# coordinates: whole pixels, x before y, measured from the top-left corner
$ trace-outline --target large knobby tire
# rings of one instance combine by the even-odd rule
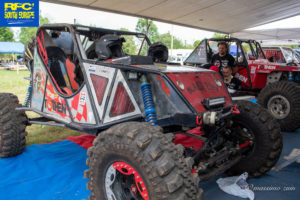
[[[87,187],[91,192],[90,200],[108,199],[106,195],[112,191],[107,191],[105,182],[107,175],[112,167],[113,163],[124,162],[138,173],[142,179],[148,194],[150,200],[186,200],[201,199],[202,190],[198,188],[198,179],[196,174],[191,175],[192,161],[183,157],[183,148],[180,144],[175,146],[172,142],[173,138],[173,134],[163,134],[160,127],[151,125],[148,123],[132,122],[128,122],[114,126],[98,135],[94,142],[94,146],[88,149],[88,155],[87,164],[90,168],[85,171],[85,177],[89,179]],[[111,187],[114,188],[118,177],[116,177]],[[116,200],[125,200],[124,196],[123,199],[116,198]],[[122,176],[118,171],[118,176]],[[113,190],[116,194],[118,191]]]
[[[27,132],[25,131],[27,122],[27,118],[24,111],[15,111],[16,107],[20,107],[18,99],[15,95],[8,93],[0,93],[0,157],[10,157],[15,156],[23,152],[26,144],[26,138]]]
[[[276,121],[268,111],[259,105],[251,102],[245,101],[238,101],[237,103],[240,114],[236,115],[233,119],[234,123],[246,128],[253,136],[253,143],[249,152],[234,166],[227,172],[231,175],[239,175],[244,172],[248,172],[250,177],[257,177],[262,175],[267,172],[275,165],[279,158],[282,150],[282,137],[278,123]]]
[[[286,131],[293,131],[300,127],[300,87],[296,83],[284,81],[280,81],[273,83],[269,84],[264,88],[261,91],[258,96],[258,103],[269,110],[272,115],[280,122],[281,130]],[[283,110],[280,112],[278,111]]]

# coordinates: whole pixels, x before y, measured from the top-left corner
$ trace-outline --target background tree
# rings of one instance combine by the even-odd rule
[[[14,34],[12,30],[13,29],[11,29],[8,27],[0,27],[0,41],[13,42],[14,40]]]
[[[159,41],[166,45],[170,50],[171,48],[171,43],[172,37],[170,33],[170,32],[162,34],[161,34],[159,38]],[[181,49],[185,48],[185,47],[182,42],[181,40],[176,37],[173,36],[173,49]]]
[[[191,44],[186,44],[182,47],[185,49],[194,49],[194,46]]]
[[[214,33],[213,38],[225,38],[226,35],[224,34],[218,33]]]
[[[155,25],[153,21],[146,19],[144,19],[140,18],[137,23],[136,26],[135,30],[138,32],[146,34],[147,30],[147,27],[149,23],[150,25],[147,36],[149,36],[148,37],[152,43],[156,41],[159,37],[158,29],[156,25]]]
[[[195,48],[200,44],[201,40],[196,40],[195,42],[194,40],[193,47]]]
[[[138,32],[146,34],[147,30],[147,26],[150,24],[147,36],[151,42],[152,43],[157,42],[157,41],[159,37],[158,29],[156,25],[155,25],[153,21],[147,19],[139,18],[138,22],[137,22],[135,30]],[[148,42],[144,41],[144,44],[141,51],[140,55],[146,55],[147,53],[147,47],[148,49],[147,43]],[[138,46],[137,50],[138,52],[142,43],[142,39],[140,39],[137,46]]]
[[[137,47],[134,41],[134,40],[133,36],[122,36],[125,38],[126,42],[124,43],[123,44],[123,48],[122,46],[124,53],[131,55],[136,55],[137,53]],[[129,31],[129,30],[125,28],[122,28],[119,30],[124,31]]]
[[[31,41],[32,37],[34,37],[35,36],[37,31],[37,27],[22,27],[19,35],[19,41],[25,45],[30,41]],[[49,19],[47,17],[43,17],[40,15],[39,17],[39,21],[40,25],[46,24],[50,23]]]

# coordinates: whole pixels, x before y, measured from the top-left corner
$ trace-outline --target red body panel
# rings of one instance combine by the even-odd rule
[[[240,82],[242,87],[249,87],[250,85],[249,77],[247,68],[246,68],[242,66],[237,67],[239,68],[239,70],[235,75],[235,76]]]
[[[96,94],[98,103],[100,105],[102,104],[103,96],[108,82],[108,78],[107,78],[93,74],[90,75],[94,88],[95,88],[95,90]]]
[[[226,101],[225,107],[232,105],[232,101],[222,80],[218,73],[209,71],[210,72],[190,72],[170,73],[166,74],[176,86],[178,89],[191,104],[195,109],[199,113],[207,111],[203,105],[202,106],[202,101],[206,98],[211,98],[224,96]],[[184,88],[181,88],[183,84]],[[217,81],[219,84],[218,86]]]
[[[73,119],[78,119],[76,120],[81,121],[82,119],[83,118],[86,123],[87,121],[87,106],[85,101],[82,101],[82,99],[86,99],[83,97],[87,94],[83,92],[81,92],[74,96],[74,97],[71,103],[71,111],[74,110],[76,111],[76,115],[73,115]]]
[[[122,83],[119,83],[117,90],[115,94],[112,106],[110,112],[110,117],[113,117],[127,113],[133,112],[135,109],[135,108],[123,85]]]
[[[273,72],[287,72],[300,71],[300,68],[295,66],[288,66],[284,63],[272,63],[265,59],[259,59],[255,60],[248,60],[248,63],[250,74],[252,84],[252,88],[264,88],[267,82],[267,75]]]

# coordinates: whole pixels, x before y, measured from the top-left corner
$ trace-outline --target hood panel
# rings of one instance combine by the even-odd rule
[[[211,71],[204,71],[202,72],[191,72],[167,73],[167,75],[176,86],[178,89],[191,104],[195,108],[198,113],[205,112],[206,108],[202,105],[202,101],[206,98],[225,97],[226,102],[224,106],[228,106],[232,105],[231,97],[230,97],[226,88],[219,74],[215,72]]]

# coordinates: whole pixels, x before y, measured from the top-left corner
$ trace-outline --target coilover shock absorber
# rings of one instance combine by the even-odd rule
[[[288,79],[289,81],[293,81],[293,73],[292,72],[288,72]]]
[[[151,87],[152,86],[148,83],[145,75],[144,74],[141,78],[142,81],[141,88],[143,100],[145,112],[146,117],[145,117],[147,122],[151,123],[153,125],[157,125],[157,119],[156,115],[155,106],[153,99]]]
[[[30,72],[30,81],[27,92],[26,97],[24,102],[24,106],[27,107],[29,107],[31,98],[31,92],[33,83],[32,79],[33,73],[31,66],[31,62],[29,60],[26,66]],[[31,53],[30,52],[31,57],[29,58],[32,60],[34,59]],[[25,50],[30,51],[28,48],[28,46],[26,47],[27,49]]]
[[[30,84],[29,84],[26,96],[24,104],[25,107],[29,107],[30,103],[31,96],[32,84],[32,80],[30,80]]]

